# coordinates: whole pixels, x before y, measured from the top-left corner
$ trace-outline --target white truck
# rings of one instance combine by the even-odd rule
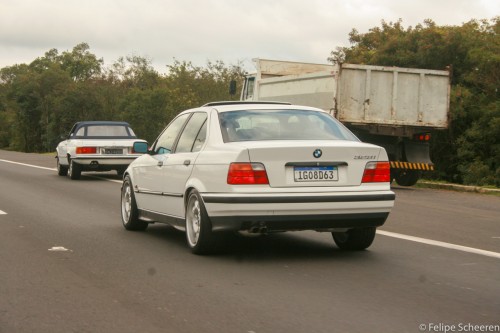
[[[347,64],[335,65],[303,63],[260,59],[254,59],[257,71],[253,74],[247,75],[241,93],[241,101],[278,101],[321,108],[336,117],[363,141],[383,146],[389,155],[392,177],[400,186],[413,186],[421,176],[423,171],[434,169],[429,150],[429,142],[432,130],[448,128],[449,121],[450,71]]]

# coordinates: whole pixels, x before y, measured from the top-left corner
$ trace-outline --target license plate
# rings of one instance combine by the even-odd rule
[[[294,167],[294,178],[295,182],[301,182],[322,181],[338,181],[338,171],[337,167],[333,166],[326,166],[322,167]]]
[[[104,149],[104,154],[123,154],[123,149],[111,149],[108,148]]]

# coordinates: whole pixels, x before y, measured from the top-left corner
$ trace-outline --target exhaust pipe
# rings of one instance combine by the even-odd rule
[[[269,231],[268,230],[267,226],[263,225],[258,225],[260,226],[252,226],[249,230],[250,233],[256,233],[265,234]]]
[[[254,226],[253,228],[252,226],[249,230],[250,233],[257,233],[259,232],[259,228],[258,226]]]

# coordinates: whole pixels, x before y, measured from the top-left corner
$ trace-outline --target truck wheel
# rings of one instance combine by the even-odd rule
[[[396,175],[395,179],[398,185],[403,186],[412,186],[416,184],[420,176],[420,175],[419,171],[413,170],[403,170]]]
[[[58,175],[61,176],[66,176],[68,173],[68,168],[66,166],[62,166],[59,161],[59,159],[60,158],[56,157],[57,169]]]
[[[67,173],[71,180],[76,180],[80,179],[81,173],[81,169],[80,165],[77,164],[70,160],[69,165],[68,173]]]
[[[121,216],[123,225],[126,230],[140,231],[144,230],[148,227],[148,223],[139,219],[139,215],[132,186],[131,181],[128,175],[123,182],[121,194]]]
[[[376,227],[367,227],[363,228],[357,228],[351,229],[345,232],[332,232],[333,239],[338,247],[343,250],[347,250],[356,251],[363,250],[369,247],[372,243],[375,237],[376,231]]]

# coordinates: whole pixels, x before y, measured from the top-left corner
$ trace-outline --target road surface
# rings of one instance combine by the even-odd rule
[[[487,195],[412,188],[396,188],[396,205],[385,226],[380,229],[374,243],[367,251],[348,253],[337,249],[328,233],[306,232],[285,233],[256,237],[237,238],[229,251],[215,256],[195,256],[188,250],[183,233],[164,225],[154,224],[145,232],[128,232],[122,227],[120,219],[120,179],[115,174],[85,174],[78,182],[57,175],[53,156],[0,151],[0,333],[25,332],[182,332],[256,332],[440,332],[467,331],[500,332],[500,198]]]

